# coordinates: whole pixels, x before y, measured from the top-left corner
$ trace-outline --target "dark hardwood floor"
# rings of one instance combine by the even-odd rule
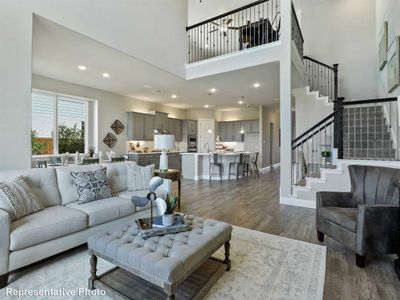
[[[215,181],[210,183],[206,180],[196,182],[185,179],[182,184],[182,210],[194,214],[227,222],[242,227],[313,243],[327,245],[327,264],[324,299],[400,299],[400,283],[395,274],[393,266],[393,261],[397,256],[369,257],[366,268],[361,269],[356,266],[354,253],[326,236],[324,243],[318,242],[315,227],[315,210],[311,209],[289,206],[279,204],[279,169],[275,169],[266,174],[262,174],[259,178],[252,177],[247,180],[224,182]]]

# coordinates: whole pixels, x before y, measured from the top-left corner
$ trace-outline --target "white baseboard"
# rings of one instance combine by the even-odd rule
[[[302,207],[316,209],[316,201],[308,200],[301,199],[292,197],[285,197],[281,196],[280,199],[280,204]]]
[[[266,166],[268,167],[261,168],[259,171],[259,172],[264,174],[265,173],[266,173],[271,170],[271,166]],[[277,163],[273,165],[272,168],[272,169],[280,166],[280,163]]]

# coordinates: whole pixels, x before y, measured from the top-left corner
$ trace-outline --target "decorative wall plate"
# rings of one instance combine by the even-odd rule
[[[124,126],[121,121],[120,122],[117,118],[117,120],[115,120],[111,126],[111,130],[112,128],[114,132],[118,135],[124,130]]]
[[[117,141],[117,139],[113,134],[109,132],[108,134],[107,132],[107,134],[103,140],[103,141],[109,148],[113,148],[115,145]]]

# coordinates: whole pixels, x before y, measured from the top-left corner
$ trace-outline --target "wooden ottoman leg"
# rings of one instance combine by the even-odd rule
[[[91,269],[90,271],[91,275],[89,279],[88,286],[89,290],[94,290],[94,283],[96,279],[97,281],[97,274],[96,276],[97,268],[97,256],[93,255],[92,254],[90,258],[90,263]]]
[[[231,266],[230,253],[230,241],[228,241],[224,244],[225,252],[225,258],[224,263],[228,264],[227,265],[227,266],[226,270],[229,271],[231,270]]]
[[[165,292],[167,296],[167,300],[175,300],[174,288],[170,285],[168,284],[164,284],[164,292]]]

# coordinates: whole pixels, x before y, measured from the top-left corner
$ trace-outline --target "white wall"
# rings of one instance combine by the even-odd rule
[[[305,54],[311,57],[331,65],[335,63],[339,63],[339,80],[340,96],[344,96],[346,100],[359,99],[368,99],[378,97],[378,87],[376,77],[377,59],[377,54],[375,20],[375,0],[340,0],[310,1],[298,0],[293,2],[296,8],[301,10],[301,25],[305,42],[304,46]],[[395,0],[391,2],[399,2]],[[377,2],[383,2],[379,0]]]
[[[384,21],[388,21],[388,47],[392,41],[394,37],[400,35],[400,1],[396,0],[380,0],[376,2],[376,43],[375,47],[378,48],[378,36]],[[400,87],[399,87],[391,93],[389,95],[387,88],[387,69],[386,67],[381,71],[378,70],[378,58],[376,58],[375,62],[375,69],[378,75],[379,93],[379,97],[396,97],[400,95]]]
[[[85,0],[39,0],[25,1],[3,0],[1,4],[0,17],[0,66],[1,70],[0,81],[0,138],[1,144],[0,169],[23,168],[30,168],[31,146],[30,138],[31,122],[31,100],[32,30],[32,14],[36,14],[101,42],[116,49],[155,65],[184,78],[185,72],[184,64],[187,59],[187,37],[185,28],[187,24],[187,0],[120,0],[117,5],[114,1],[99,0],[95,1]]]
[[[30,167],[31,155],[31,143],[30,139],[31,119],[31,66],[32,62],[31,57],[32,33],[32,15],[29,11],[24,9],[25,2],[10,0],[1,1],[0,18],[0,117],[0,170],[5,169],[13,169],[26,168]]]
[[[221,111],[221,121],[226,121],[247,120],[255,120],[259,119],[258,106],[250,106],[252,107],[233,110],[231,110]]]
[[[126,127],[126,112],[133,111],[146,113],[150,111],[158,111],[172,114],[177,118],[186,119],[186,111],[150,102],[143,101],[88,87],[74,84],[35,75],[33,75],[32,88],[43,90],[91,99],[97,100],[98,114],[98,149],[104,152],[111,150],[102,141],[105,136],[108,132],[112,132],[117,138],[119,142],[111,149],[120,154],[125,153],[127,145],[126,129],[119,135],[114,134],[110,126],[118,118]]]
[[[280,113],[278,107],[270,106],[262,106],[262,118],[261,122],[262,126],[261,134],[262,144],[262,158],[261,156],[262,167],[267,167],[275,164],[280,162],[280,150],[279,141],[280,117]],[[272,161],[271,160],[271,156],[270,145],[271,139],[273,140]],[[271,122],[273,125],[273,135],[270,134],[270,126]]]

